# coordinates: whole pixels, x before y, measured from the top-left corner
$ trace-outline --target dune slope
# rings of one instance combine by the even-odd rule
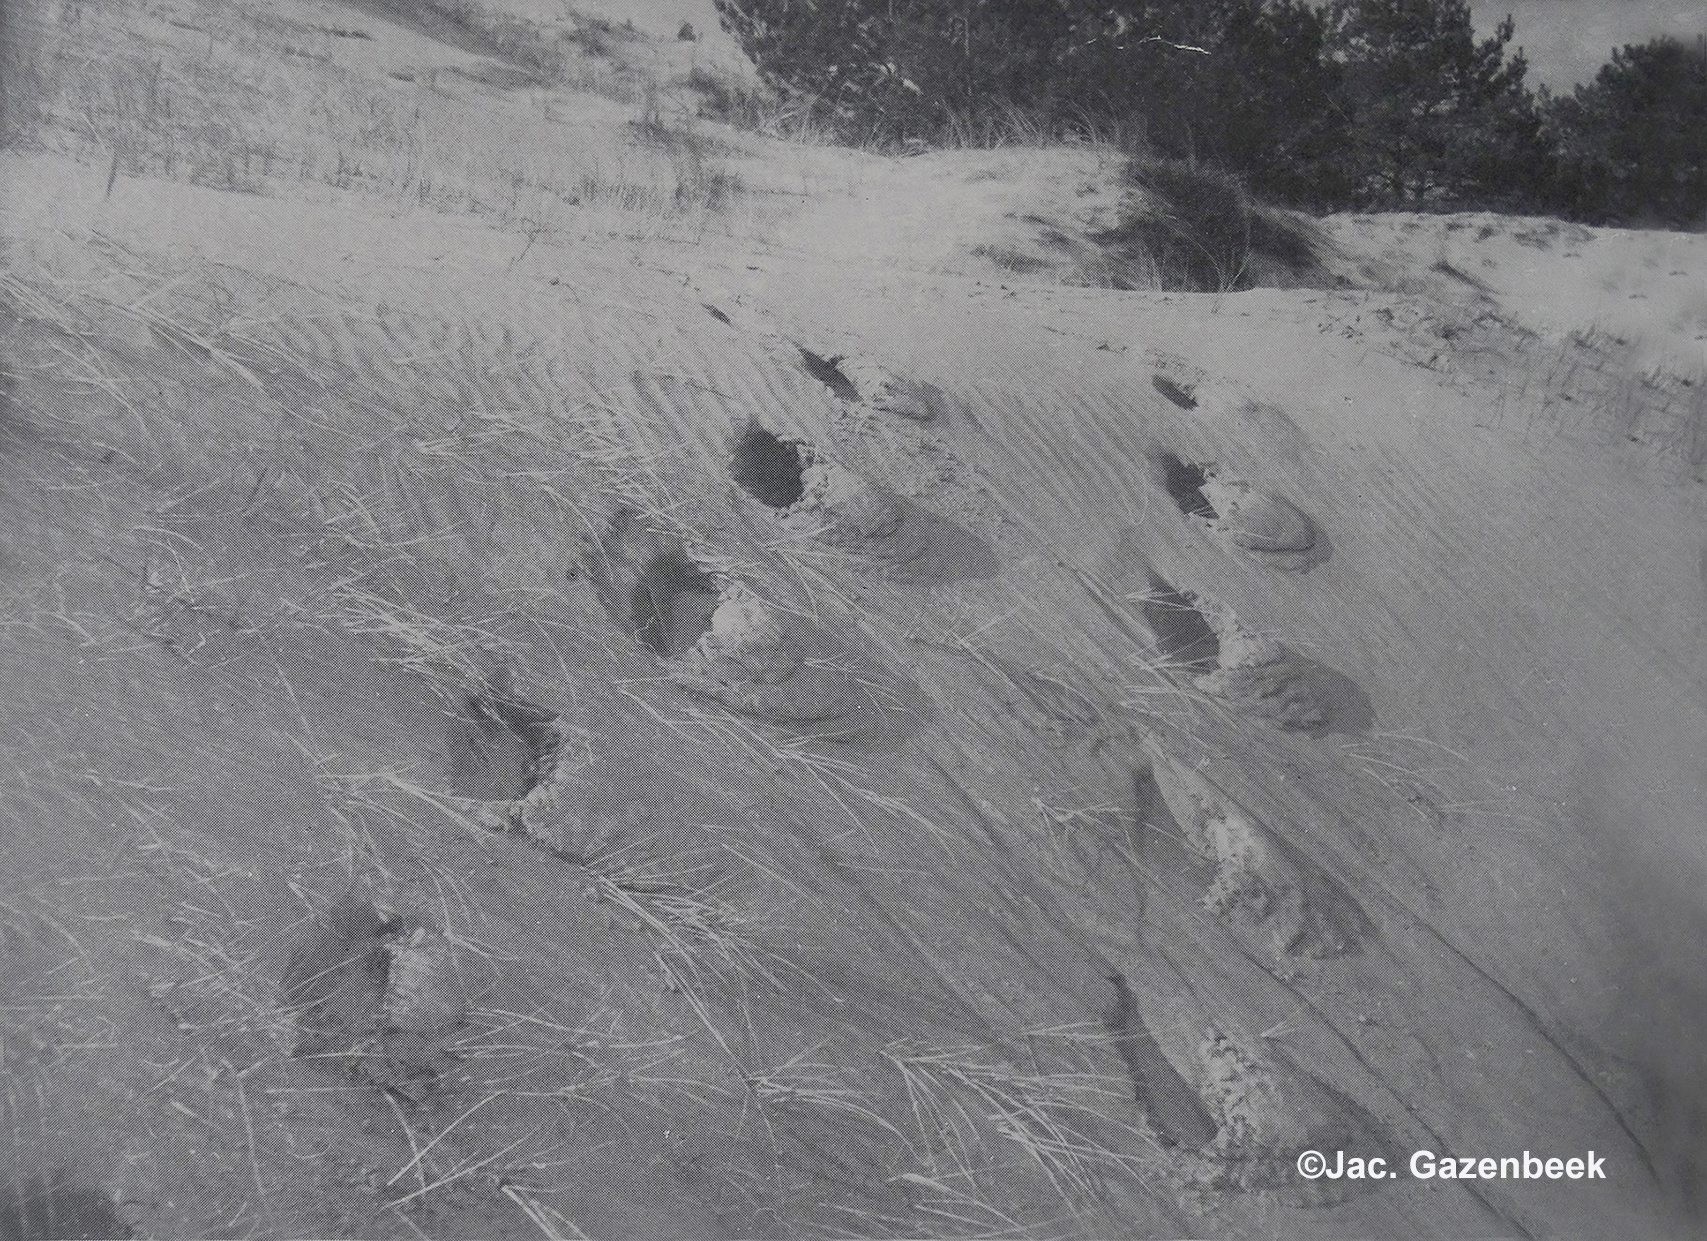
[[[1685,1236],[1700,1225],[1703,789],[1707,768],[1706,388],[1593,320],[1560,328],[1515,283],[1472,289],[1392,244],[1362,287],[1181,295],[1082,287],[982,268],[977,235],[920,243],[911,214],[886,234],[851,184],[876,157],[754,145],[734,155],[804,189],[754,208],[591,195],[543,222],[305,178],[232,191],[63,150],[2,153],[0,616],[4,1111],[0,1213],[9,1235],[1045,1236]],[[1606,1179],[1421,1179],[1416,1153],[1603,1159]],[[1301,1178],[1304,1150],[1384,1160],[1391,1178]],[[972,193],[966,153],[880,176]],[[680,187],[686,164],[651,146],[622,175]],[[467,106],[496,126],[529,88],[487,82]],[[1640,236],[1591,232],[1572,245],[1633,248]],[[851,248],[839,230],[857,215],[874,240]]]

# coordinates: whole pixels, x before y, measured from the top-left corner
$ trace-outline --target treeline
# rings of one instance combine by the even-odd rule
[[[1054,138],[1117,134],[1146,155],[1227,170],[1268,198],[1303,208],[1469,208],[1556,212],[1589,222],[1699,227],[1707,223],[1707,49],[1664,39],[1616,51],[1594,81],[1561,98],[1530,89],[1510,18],[1478,40],[1464,0],[1334,0],[1322,7],[1300,0],[716,0],[720,15],[771,84],[805,102],[846,142],[883,147],[988,143],[1016,133]]]

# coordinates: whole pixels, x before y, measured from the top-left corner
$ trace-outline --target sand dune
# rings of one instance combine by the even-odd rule
[[[173,75],[199,55],[283,98],[330,81],[298,154],[238,186],[41,121],[57,147],[0,151],[0,532],[0,779],[6,860],[0,895],[4,1235],[491,1236],[1685,1236],[1701,1226],[1704,790],[1707,779],[1707,256],[1701,239],[1483,215],[1324,220],[1321,286],[1197,294],[1099,287],[1093,240],[1123,199],[1117,158],[1096,148],[942,152],[894,160],[640,116],[652,103],[493,75],[496,54],[332,3],[265,12],[185,2],[131,17],[32,9],[39,46],[150,50]],[[1606,1178],[1427,1179],[1412,1173],[1411,1154],[1603,1159]],[[430,121],[382,160],[338,127],[383,114]],[[1309,1149],[1386,1162],[1377,1180],[1300,1176]],[[638,10],[635,60],[692,54],[660,14]]]

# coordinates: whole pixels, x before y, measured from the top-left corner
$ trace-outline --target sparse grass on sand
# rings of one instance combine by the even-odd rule
[[[1626,1067],[1592,1042],[1576,991],[1625,981],[1568,936],[1597,911],[1513,737],[1497,773],[1428,695],[1482,691],[1413,657],[1442,630],[1500,638],[1484,606],[1540,543],[1506,552],[1463,512],[1427,508],[1450,457],[1420,482],[1379,417],[1354,414],[1369,457],[1333,438],[1341,397],[1258,408],[1258,379],[1199,373],[1188,402],[1160,393],[1125,333],[1195,331],[1194,300],[928,279],[936,313],[973,288],[975,329],[944,332],[940,416],[904,427],[851,389],[825,395],[777,266],[756,278],[780,306],[736,304],[698,282],[754,254],[672,244],[739,227],[759,184],[823,157],[821,115],[703,72],[672,81],[612,22],[526,20],[476,0],[358,4],[440,30],[438,68],[407,68],[352,19],[175,0],[173,8],[32,0],[9,8],[0,53],[5,156],[81,159],[113,234],[19,229],[0,272],[0,636],[0,1235],[42,1235],[12,1196],[120,1204],[113,1231],[202,1235],[1094,1235],[1187,1228],[1226,1170],[1200,1128],[1170,1147],[1137,1041],[1189,1105],[1204,1085],[1190,1054],[1210,1020],[1309,1058],[1296,1098],[1249,1090],[1266,1157],[1367,1106],[1395,1143],[1451,1094],[1523,1109],[1487,1062],[1546,1087],[1549,1122],[1600,1117],[1575,1133],[1617,1143],[1636,1088],[1600,1109]],[[694,698],[598,577],[623,520],[679,543],[697,568],[836,640],[809,669],[845,678],[907,726],[825,739]],[[746,516],[719,437],[760,416],[911,478],[917,495],[1001,545],[996,577],[900,582],[844,548]],[[1200,596],[1143,586],[1136,545],[1183,584],[1255,602],[1253,625],[1368,675],[1386,727],[1341,740],[1266,729],[1195,686],[1209,664],[1163,622]],[[1594,439],[1695,469],[1707,459],[1707,384],[1631,361],[1614,338],[1545,341],[1491,429]],[[1143,214],[1109,242],[1137,286],[1233,292],[1313,264],[1312,240],[1210,171],[1138,161]],[[1344,550],[1309,576],[1218,557],[1143,474],[1139,439],[1154,433],[1307,478]],[[466,269],[374,272],[371,304],[323,264],[290,280],[196,248],[198,220],[134,222],[157,198],[241,206],[276,226],[306,199],[455,232]],[[388,1005],[409,927],[428,933],[454,1020],[404,1031],[356,1010],[349,1045],[302,1051],[317,1015],[288,981],[298,949],[353,906],[384,928],[313,976],[351,968]],[[1298,882],[1260,899],[1349,910],[1369,937],[1328,960],[1270,945],[1204,907],[1210,813]],[[1368,563],[1394,543],[1351,520],[1370,458],[1464,549],[1426,622],[1388,612]],[[951,124],[945,145],[1014,147],[1005,181],[972,155],[887,163],[996,216],[1038,181],[1035,118],[1016,114],[989,131]],[[875,339],[904,313],[905,266],[886,268],[875,295],[807,253],[815,297]],[[1343,1226],[1445,1231],[1487,1208],[1443,1194],[1346,1202]],[[1568,716],[1542,641],[1488,674],[1491,717],[1525,694]],[[1051,340],[1076,371],[1000,369],[1032,345],[1002,309],[1047,294]],[[1146,751],[1204,784],[1203,822],[1175,832]],[[967,238],[1007,271],[1042,272],[1015,213],[1012,232]],[[1261,1232],[1276,1204],[1230,1191],[1213,1198],[1217,1226]],[[1074,151],[1059,199],[1093,199],[1109,155]],[[1520,874],[1569,906],[1559,919],[1498,889]],[[1484,292],[1443,250],[1431,276]],[[1306,314],[1280,296],[1248,300],[1276,318]],[[1486,1134],[1461,1106],[1441,1132]],[[305,263],[319,238],[278,230]]]
[[[270,47],[293,30],[289,22],[200,3],[193,21],[167,21],[144,12],[31,3],[9,16],[0,97],[5,145],[60,151],[106,166],[109,195],[120,177],[158,176],[220,189],[265,194],[276,184],[306,182],[362,191],[381,200],[475,215],[528,232],[613,226],[632,236],[695,234],[741,195],[741,179],[718,156],[685,103],[660,103],[658,83],[637,69],[606,79],[584,65],[604,63],[527,43],[514,20],[487,39],[496,55],[521,55],[534,77],[527,90],[486,93],[466,74],[380,80],[332,52],[323,33],[296,31],[309,45],[280,57]],[[602,115],[602,126],[562,123],[575,110]],[[633,119],[647,141],[624,138],[625,121]]]
[[[604,1029],[594,1016],[527,1012],[522,997],[539,962],[483,929],[473,874],[438,860],[454,849],[480,854],[508,823],[434,784],[421,754],[378,764],[333,728],[326,671],[290,662],[317,643],[358,653],[331,673],[357,701],[377,687],[420,686],[426,718],[489,686],[496,668],[527,661],[515,614],[539,607],[544,632],[565,626],[543,595],[492,615],[422,602],[421,590],[466,531],[430,519],[459,488],[481,495],[496,477],[594,537],[603,515],[620,506],[697,545],[712,542],[668,482],[675,468],[642,415],[604,398],[557,405],[535,426],[488,409],[449,434],[430,404],[401,413],[371,380],[324,357],[296,355],[278,321],[262,330],[229,305],[209,320],[192,280],[155,278],[131,255],[126,276],[91,287],[41,271],[7,274],[8,314],[42,334],[36,385],[70,384],[102,395],[55,431],[74,440],[100,425],[138,478],[175,477],[169,514],[137,529],[173,552],[152,580],[215,637],[177,647],[186,666],[233,679],[239,711],[267,711],[289,754],[261,758],[302,772],[311,796],[270,802],[302,824],[245,823],[244,832],[277,832],[242,869],[212,852],[206,823],[189,835],[174,814],[149,812],[162,784],[132,816],[149,851],[170,867],[182,917],[163,930],[131,910],[118,925],[174,1007],[181,1035],[220,1044],[219,1092],[257,1209],[278,1208],[290,1191],[277,1163],[284,1130],[256,1105],[306,1107],[359,1088],[363,1078],[325,1083],[302,1073],[366,1064],[362,1050],[296,1057],[297,1026],[276,985],[279,954],[341,888],[421,895],[478,996],[445,1053],[459,1068],[455,1080],[398,1082],[370,1099],[406,1145],[381,1176],[392,1213],[449,1200],[460,1185],[489,1185],[488,1170],[550,1164],[558,1149],[538,1109],[579,1105],[620,1113],[629,1090],[667,1099],[671,1112],[760,1118],[767,1143],[786,1149],[790,1124],[825,1127],[856,1121],[901,1157],[886,1212],[918,1194],[966,1204],[999,1197],[1000,1166],[980,1166],[982,1188],[950,1187],[922,1156],[924,1137],[909,1132],[900,1083],[872,1079],[873,1060],[835,1076],[789,1033],[763,1029],[765,997],[802,993],[830,1005],[824,983],[783,948],[795,933],[780,908],[759,916],[690,859],[631,860],[626,849],[573,864],[538,851],[575,895],[630,918],[664,994],[681,997],[701,1033],[631,1040]],[[630,690],[638,714],[692,742],[691,752],[731,773],[767,769],[815,788],[875,853],[874,814],[899,818],[952,849],[948,829],[884,788],[855,760],[727,712],[687,705],[669,713]],[[208,529],[180,523],[192,506],[255,491],[226,476],[225,442],[282,422],[338,448],[299,500],[316,524],[284,523],[222,573]],[[1005,1083],[985,1061],[897,1052],[911,1094],[973,1090],[972,1107],[1006,1100],[1010,1121],[959,1132],[959,1143],[1013,1141],[1068,1194],[1091,1151],[1044,1090],[1061,1086],[1060,1108],[1075,1107],[1082,1082]],[[71,633],[82,652],[115,667],[156,647],[76,598],[15,601],[10,624]],[[195,370],[203,403],[172,415],[133,395],[138,365],[166,357]],[[531,1181],[494,1189],[548,1236],[578,1229]],[[251,890],[263,872],[293,875],[294,918],[245,916],[269,903]],[[8,920],[96,959],[101,954],[51,913],[44,923],[10,899]],[[334,391],[363,409],[336,427],[301,418],[300,396]],[[280,549],[313,547],[325,558],[309,570],[278,570]],[[246,581],[265,574],[273,594],[262,612],[243,608]],[[229,418],[219,439],[200,443],[182,417]],[[741,1085],[719,1081],[693,1043],[707,1041]],[[741,869],[787,887],[788,877],[757,862],[745,841]],[[387,447],[382,469],[344,445],[364,439]],[[121,323],[143,323],[157,356],[125,336]],[[755,1058],[785,1035],[775,1060]],[[199,1117],[204,1102],[172,1096]],[[982,1217],[1013,1218],[992,1204]]]

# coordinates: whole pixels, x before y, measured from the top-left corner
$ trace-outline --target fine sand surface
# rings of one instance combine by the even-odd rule
[[[183,0],[116,17],[93,6],[31,5],[8,33],[84,79],[90,126],[69,102],[0,158],[0,1236],[1686,1237],[1703,1228],[1707,884],[1707,249],[1702,238],[1477,215],[1339,217],[1319,223],[1317,286],[1194,294],[1101,287],[1095,240],[1127,197],[1116,154],[1093,147],[879,156],[732,131],[689,114],[694,45],[655,2],[568,87],[527,80],[509,51],[366,4],[253,8]],[[1605,1179],[1418,1179],[1414,1153],[1603,1159]],[[1390,1179],[1303,1178],[1295,1163],[1305,1149],[1385,1160]],[[260,92],[223,137],[181,118],[236,81]],[[158,61],[154,102],[128,74]]]

